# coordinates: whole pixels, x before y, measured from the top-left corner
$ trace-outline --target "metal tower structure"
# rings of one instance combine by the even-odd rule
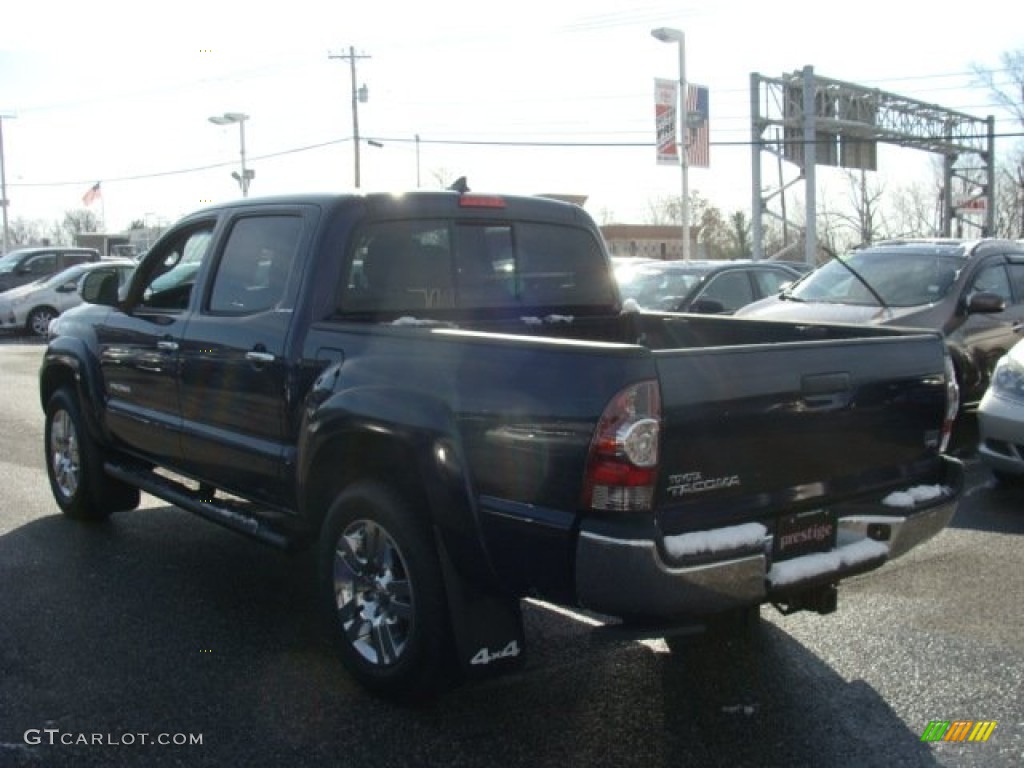
[[[879,90],[816,76],[809,65],[801,70],[775,79],[751,73],[752,161],[752,219],[754,258],[764,258],[763,215],[779,217],[788,231],[785,201],[785,190],[802,179],[805,183],[804,259],[813,265],[817,254],[816,211],[816,167],[821,165],[876,171],[878,142],[910,147],[942,155],[944,171],[941,226],[943,236],[962,236],[964,225],[977,227],[982,237],[994,232],[995,160],[993,115],[983,119]],[[762,181],[763,152],[775,156],[779,165],[780,187],[766,193]],[[784,184],[781,179],[783,160],[797,165],[799,176]],[[768,202],[780,195],[781,213],[771,209]],[[981,215],[981,225],[964,214]]]

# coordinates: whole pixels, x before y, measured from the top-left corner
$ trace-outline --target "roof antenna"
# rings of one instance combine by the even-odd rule
[[[447,189],[458,192],[460,194],[464,194],[470,191],[468,185],[467,176],[461,176],[453,182]]]

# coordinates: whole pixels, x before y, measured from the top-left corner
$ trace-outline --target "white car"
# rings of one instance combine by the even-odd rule
[[[70,267],[50,277],[17,287],[0,294],[0,328],[26,331],[37,336],[45,336],[51,321],[63,312],[82,303],[81,284],[86,275],[103,269],[116,276],[119,286],[124,284],[136,265],[133,261],[119,260],[104,260]]]
[[[979,457],[992,471],[996,478],[1005,484],[1024,485],[1024,342],[1017,344],[997,363],[990,383],[978,408]]]

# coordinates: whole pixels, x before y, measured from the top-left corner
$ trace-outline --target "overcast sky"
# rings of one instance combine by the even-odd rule
[[[652,200],[679,195],[679,170],[654,164],[653,79],[678,77],[678,48],[651,38],[650,29],[665,25],[685,31],[688,80],[710,87],[712,168],[690,170],[690,187],[727,211],[750,208],[750,73],[778,77],[811,64],[818,75],[886,90],[981,117],[996,114],[998,130],[1016,131],[970,74],[974,65],[997,68],[1003,52],[1024,47],[1021,25],[999,22],[997,8],[974,10],[962,3],[865,0],[847,6],[790,0],[780,3],[717,0],[698,3],[597,0],[503,4],[446,1],[363,4],[304,0],[267,4],[185,0],[157,5],[97,0],[78,3],[10,2],[0,12],[0,113],[17,115],[3,123],[10,218],[53,219],[82,204],[82,196],[95,181],[102,182],[102,202],[93,206],[113,231],[139,218],[172,220],[206,203],[238,196],[239,132],[237,126],[214,126],[207,118],[226,112],[245,112],[248,166],[256,171],[250,194],[351,189],[354,181],[349,62],[328,57],[356,49],[358,85],[366,85],[370,99],[359,106],[360,134],[384,146],[361,146],[362,188],[396,190],[437,186],[437,177],[466,176],[477,191],[588,194],[587,210],[597,218],[642,223]],[[929,175],[929,156],[913,150],[880,151],[880,161],[898,183]]]

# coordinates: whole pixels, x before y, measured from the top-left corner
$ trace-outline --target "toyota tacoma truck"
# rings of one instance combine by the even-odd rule
[[[925,331],[646,312],[620,300],[600,230],[580,207],[546,198],[440,191],[397,194],[310,195],[244,200],[207,208],[182,219],[158,241],[120,292],[110,280],[82,288],[91,302],[61,315],[52,326],[40,373],[46,465],[55,502],[67,517],[92,521],[138,506],[141,491],[282,549],[305,548],[317,561],[319,604],[346,670],[372,692],[397,698],[428,695],[446,681],[516,669],[525,653],[521,600],[529,597],[586,611],[614,635],[673,638],[722,617],[750,615],[766,603],[787,611],[832,612],[841,580],[880,567],[944,529],[963,491],[963,467],[945,452],[958,395],[941,334]]]

